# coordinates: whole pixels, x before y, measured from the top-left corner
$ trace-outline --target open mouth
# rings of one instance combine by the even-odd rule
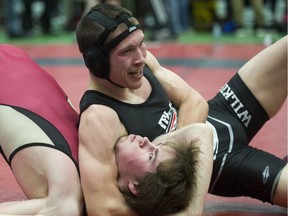
[[[135,77],[133,78],[138,78],[142,77],[143,73],[143,69],[139,69],[141,70],[137,70],[129,72],[129,75]]]

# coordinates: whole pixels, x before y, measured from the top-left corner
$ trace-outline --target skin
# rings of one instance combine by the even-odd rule
[[[120,181],[119,185],[128,186],[131,191],[135,194],[137,193],[136,187],[138,183],[136,180],[147,173],[155,172],[159,164],[169,158],[173,157],[173,152],[171,148],[167,146],[162,143],[153,143],[146,137],[142,137],[138,135],[130,134],[119,139],[116,144],[116,156],[118,171],[120,174]]]

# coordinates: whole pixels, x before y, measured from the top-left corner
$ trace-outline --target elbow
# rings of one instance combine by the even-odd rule
[[[209,109],[209,106],[207,102],[204,98],[201,98],[198,103],[197,111],[198,109],[200,113],[201,112],[200,114],[203,120],[202,122],[205,122],[207,118]]]
[[[208,115],[209,107],[208,103],[204,98],[201,102],[201,104],[202,108],[206,115]]]

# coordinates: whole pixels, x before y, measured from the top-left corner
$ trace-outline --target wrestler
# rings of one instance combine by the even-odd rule
[[[117,187],[117,168],[113,149],[118,138],[130,134],[137,134],[153,140],[160,135],[171,132],[193,123],[206,122],[209,106],[202,96],[177,75],[171,71],[161,66],[155,57],[147,50],[144,42],[145,36],[134,16],[128,11],[116,5],[101,4],[92,8],[78,23],[76,31],[77,42],[89,72],[89,87],[83,96],[80,104],[81,116],[79,130],[79,161],[82,186],[89,216],[118,214],[124,215],[136,213],[126,206],[122,196]],[[286,45],[283,38],[276,50],[272,49],[260,58],[253,59],[240,69],[241,78],[264,108],[271,118],[278,110],[286,96],[273,91],[266,86],[277,86],[279,80],[284,80],[282,71],[286,69],[286,59],[287,53],[282,50]],[[204,200],[209,184],[205,184],[202,191],[197,193],[203,196],[197,201],[190,202],[195,214],[201,214]],[[211,174],[207,166],[197,169],[196,182],[205,182]],[[281,71],[276,75],[271,75],[275,71]],[[269,97],[269,103],[265,100]]]
[[[141,215],[163,215],[176,212],[187,207],[189,198],[193,203],[193,193],[184,193],[193,189],[193,175],[178,171],[190,169],[193,173],[196,169],[190,165],[197,156],[190,154],[191,158],[186,159],[185,150],[173,147],[177,154],[166,155],[162,153],[165,146],[169,146],[171,142],[177,145],[186,142],[190,143],[194,140],[210,138],[213,142],[207,142],[213,150],[213,170],[209,190],[211,194],[229,197],[246,196],[281,206],[287,207],[287,187],[288,167],[286,161],[262,150],[249,146],[250,142],[266,122],[276,114],[286,100],[287,94],[287,71],[286,67],[287,51],[287,36],[261,52],[244,65],[232,79],[223,86],[215,97],[208,101],[209,109],[207,125],[211,126],[211,133],[199,133],[195,137],[194,132],[196,125],[192,124],[169,134],[163,135],[151,143],[147,138],[126,136],[122,137],[116,144],[116,157],[119,171],[118,184],[128,204]],[[180,168],[174,170],[174,166],[182,162]],[[197,149],[194,143],[194,149],[187,151],[194,153]],[[184,179],[192,183],[184,185]],[[259,65],[264,59],[265,67]],[[207,155],[211,154],[208,148]],[[168,141],[168,145],[162,144]],[[129,160],[133,157],[133,163]],[[138,160],[143,157],[143,161]],[[271,60],[272,55],[275,59]],[[176,139],[173,134],[177,135]]]
[[[11,215],[80,216],[83,214],[83,207],[82,194],[78,169],[78,144],[77,127],[78,115],[69,102],[67,96],[54,79],[38,65],[22,50],[14,46],[2,44],[0,47],[0,62],[1,66],[0,71],[1,76],[0,85],[2,89],[0,92],[0,150],[10,167],[19,185],[27,197],[28,200],[0,203],[0,214]]]
[[[79,129],[79,163],[82,187],[88,214],[90,216],[95,215],[134,214],[124,203],[122,196],[117,187],[117,170],[113,147],[119,137],[132,133],[139,134],[153,139],[161,134],[170,132],[189,123],[200,122],[205,122],[208,111],[208,105],[204,98],[181,78],[171,71],[160,66],[152,54],[147,51],[144,41],[144,35],[136,18],[127,10],[116,5],[108,4],[99,4],[91,9],[78,23],[76,31],[77,42],[89,72],[89,86],[80,103],[81,115]],[[115,102],[120,106],[115,110],[105,103],[111,104]],[[147,115],[154,117],[153,121],[147,122]],[[152,93],[152,89],[161,85],[165,88],[160,88]],[[175,108],[173,104],[179,108],[179,117]],[[125,124],[132,124],[133,131]],[[155,112],[151,107],[161,108]],[[120,110],[126,113],[122,117]],[[167,96],[171,102],[167,104]],[[152,96],[156,98],[151,100]]]

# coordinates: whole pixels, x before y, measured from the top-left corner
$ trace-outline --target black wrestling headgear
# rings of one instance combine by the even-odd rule
[[[83,51],[83,56],[85,64],[92,74],[93,73],[97,77],[110,80],[109,78],[110,74],[109,52],[118,44],[123,40],[131,33],[140,28],[138,24],[135,25],[131,20],[132,14],[127,12],[122,13],[113,19],[109,18],[98,10],[92,9],[84,16],[88,17],[104,27],[105,29],[103,33],[100,36],[97,43],[93,46],[88,48]],[[110,33],[114,31],[120,23],[124,23],[127,25],[128,29],[123,32],[115,38],[108,44],[104,47],[104,42]]]

